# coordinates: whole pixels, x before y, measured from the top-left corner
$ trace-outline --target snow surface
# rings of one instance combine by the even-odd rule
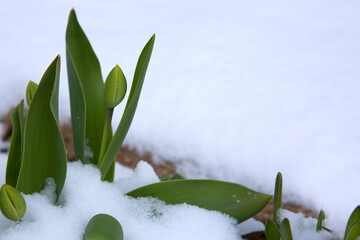
[[[1,97],[0,114],[4,114],[22,99],[28,80],[38,82],[46,68],[59,52],[62,56],[60,111],[62,122],[68,122],[70,117],[65,60],[64,36],[68,14],[71,8],[75,7],[80,22],[90,40],[101,63],[104,78],[117,63],[121,66],[129,82],[132,77],[138,55],[148,39],[155,32],[157,37],[139,105],[133,124],[126,140],[126,144],[139,150],[154,153],[158,161],[167,160],[176,163],[179,171],[189,178],[208,177],[237,182],[267,193],[272,193],[276,174],[280,170],[284,178],[284,198],[319,210],[323,208],[329,217],[329,224],[342,234],[349,215],[360,202],[360,192],[355,190],[360,179],[360,64],[360,2],[355,0],[338,1],[334,0],[271,1],[215,0],[178,1],[150,0],[118,1],[112,0],[101,2],[93,0],[85,1],[3,0],[0,9],[0,65]],[[119,120],[122,113],[120,109],[115,112],[114,126]]]
[[[152,198],[142,198],[136,199],[124,196],[125,193],[144,185],[154,183],[159,181],[152,167],[145,162],[140,162],[133,173],[118,164],[114,183],[102,182],[100,173],[96,167],[83,164],[79,162],[68,163],[68,170],[66,182],[60,200],[59,206],[54,206],[55,198],[55,186],[53,181],[40,193],[25,196],[27,209],[22,222],[13,222],[4,218],[0,213],[0,239],[13,240],[25,239],[30,240],[36,239],[41,240],[49,239],[54,240],[81,240],[88,221],[95,215],[101,213],[109,214],[116,218],[121,224],[124,232],[124,238],[129,240],[196,239],[200,240],[211,239],[217,240],[222,239],[235,240],[242,239],[239,236],[259,228],[262,224],[253,220],[245,222],[246,229],[240,228],[235,219],[215,211],[208,211],[197,207],[184,204],[178,205],[167,205],[163,202]],[[4,184],[7,154],[0,154],[0,185]]]
[[[279,209],[278,213],[281,221],[285,218],[288,218],[290,223],[293,239],[299,239],[316,240],[314,239],[321,240],[327,240],[332,239],[333,235],[327,231],[323,230],[316,232],[317,219],[309,218],[307,218],[304,222],[304,215],[301,213],[297,213],[297,214],[283,209]],[[322,225],[326,227],[326,222],[324,221]]]

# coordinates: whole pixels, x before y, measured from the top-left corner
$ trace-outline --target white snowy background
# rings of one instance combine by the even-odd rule
[[[301,1],[225,0],[167,1],[163,0],[107,1],[50,1],[40,0],[28,1],[2,0],[0,6],[0,114],[4,114],[22,99],[29,79],[38,82],[46,68],[59,52],[62,57],[60,100],[60,113],[63,124],[70,121],[65,55],[65,32],[68,15],[71,8],[75,8],[80,23],[88,37],[100,61],[104,78],[115,65],[119,64],[130,82],[138,56],[142,48],[152,34],[156,32],[156,41],[137,112],[125,144],[138,150],[152,153],[159,162],[165,160],[175,162],[180,172],[189,178],[213,178],[236,182],[272,195],[276,173],[280,171],[283,175],[285,200],[299,203],[317,210],[324,209],[333,228],[340,232],[344,230],[347,218],[360,201],[358,186],[360,177],[360,2],[353,0],[338,1],[334,0]],[[117,125],[122,113],[121,108],[116,112],[113,124]]]

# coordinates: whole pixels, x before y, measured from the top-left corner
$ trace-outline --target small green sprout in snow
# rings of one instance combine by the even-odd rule
[[[1,187],[0,192],[0,207],[1,211],[5,217],[11,220],[16,221],[20,221],[24,215],[26,210],[26,204],[24,199],[20,192],[10,185],[5,184]]]

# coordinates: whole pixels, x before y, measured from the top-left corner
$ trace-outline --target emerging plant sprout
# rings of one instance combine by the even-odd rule
[[[113,217],[109,215],[105,214],[98,214],[91,218],[85,230],[85,232],[83,236],[83,240],[123,240],[123,230],[119,222]]]
[[[278,215],[278,210],[281,208],[282,204],[282,174],[279,172],[277,175],[275,183],[274,197],[273,212],[273,220],[279,227],[280,221]]]
[[[275,183],[274,195],[273,212],[273,220],[269,219],[267,219],[265,227],[265,234],[267,239],[272,240],[292,240],[293,238],[289,220],[286,218],[281,221],[280,220],[278,212],[282,205],[282,174],[279,172],[277,175]]]
[[[4,184],[1,188],[0,191],[0,207],[1,211],[5,217],[13,221],[20,221],[24,215],[26,210],[26,204],[24,199],[20,192],[16,190],[16,189],[9,185]]]
[[[75,158],[85,164],[92,164],[98,167],[102,180],[112,182],[114,177],[115,157],[127,134],[136,110],[155,41],[155,35],[151,36],[140,54],[136,66],[131,87],[122,117],[114,132],[111,127],[112,115],[115,107],[122,102],[125,97],[127,89],[126,77],[118,65],[113,68],[104,82],[102,76],[99,61],[78,21],[74,10],[71,10],[66,31],[66,60],[68,75]],[[56,197],[54,204],[58,204],[66,178],[67,164],[66,151],[59,127],[58,104],[60,65],[60,56],[57,56],[46,70],[38,85],[31,80],[26,90],[26,100],[29,108],[26,120],[24,114],[24,101],[22,100],[12,113],[13,133],[10,146],[6,171],[6,184],[0,189],[0,208],[5,217],[19,222],[26,212],[26,203],[20,192],[28,194],[42,191],[46,184],[46,180],[50,178],[54,180]],[[240,223],[260,212],[270,200],[272,196],[254,191],[239,184],[212,180],[188,180],[179,175],[163,178],[161,182],[141,187],[126,194],[131,197],[153,197],[164,201],[168,204],[180,204],[185,203],[207,209],[219,211],[236,219]],[[83,240],[122,240],[124,234],[120,223],[110,215],[98,214],[90,219],[83,235]],[[282,176],[279,172],[276,179],[274,198],[274,213],[273,220],[267,219],[265,232],[268,240],[293,240],[289,219],[279,220],[278,211],[281,207],[282,195]],[[360,207],[358,206],[349,218],[344,237],[345,240],[357,240],[360,235]],[[319,217],[317,230],[326,229],[323,225],[324,215],[322,211]]]
[[[127,88],[126,79],[120,67],[116,65],[109,74],[104,84],[102,77],[99,62],[85,34],[78,23],[75,11],[71,10],[66,32],[66,53],[75,154],[76,158],[86,164],[92,164],[98,167],[103,179],[112,183],[114,175],[115,156],[122,144],[130,126],[136,110],[155,40],[155,34],[151,37],[140,54],[136,67],[130,91],[120,123],[113,134],[111,123],[114,108],[121,103],[125,96]],[[29,106],[27,117],[25,120],[23,101],[15,108],[12,114],[12,120],[14,128],[9,154],[6,175],[7,191],[2,194],[4,200],[1,206],[4,213],[17,222],[22,217],[25,204],[19,191],[28,194],[43,191],[47,178],[52,178],[56,186],[56,205],[59,200],[65,182],[67,162],[65,147],[60,131],[58,121],[58,100],[60,65],[60,56],[57,56],[44,73],[39,85],[30,81],[26,91],[26,99]],[[272,196],[253,191],[239,184],[209,180],[187,180],[178,175],[161,182],[136,189],[126,195],[134,197],[153,197],[158,198],[170,204],[186,203],[211,210],[216,210],[232,216],[241,222],[251,217],[263,209]],[[121,225],[112,216],[101,214],[93,217],[89,222],[84,235],[84,239],[98,239],[119,240],[123,238]],[[6,199],[15,199],[16,206],[12,206]]]

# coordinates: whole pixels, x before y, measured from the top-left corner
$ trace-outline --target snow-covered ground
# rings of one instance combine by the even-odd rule
[[[21,222],[10,221],[0,214],[0,240],[7,240],[43,240],[47,239],[56,240],[80,240],[90,219],[96,214],[103,213],[113,216],[122,224],[125,240],[179,240],[186,239],[209,240],[242,240],[241,236],[252,232],[264,230],[264,224],[251,218],[240,224],[233,218],[215,211],[210,211],[186,204],[168,205],[161,201],[151,198],[141,198],[135,199],[123,195],[126,193],[139,187],[149,184],[159,182],[159,179],[150,165],[145,162],[140,162],[134,171],[118,164],[116,166],[115,181],[111,183],[101,181],[100,171],[94,166],[84,165],[79,161],[68,164],[68,169],[66,181],[58,206],[53,205],[56,199],[54,182],[50,181],[48,186],[39,194],[25,195],[27,207],[25,215]],[[331,235],[325,231],[316,232],[316,219],[306,219],[300,214],[294,214],[284,210],[280,213],[283,218],[288,217],[291,222],[294,239],[301,240],[328,240]],[[7,154],[0,154],[0,185],[4,184],[4,178]]]
[[[23,239],[32,240],[38,239],[43,240],[47,239],[56,240],[80,240],[90,219],[96,214],[105,213],[115,217],[122,225],[125,239],[131,240],[144,239],[152,240],[171,239],[211,239],[215,240],[219,239],[238,240],[241,235],[250,231],[263,228],[262,223],[250,219],[244,224],[251,229],[243,229],[236,224],[236,220],[218,212],[205,210],[198,207],[186,205],[167,205],[159,200],[148,198],[134,199],[123,195],[129,191],[144,185],[154,183],[159,181],[151,166],[144,162],[139,163],[134,172],[118,165],[116,173],[122,175],[114,183],[102,182],[100,178],[100,173],[97,168],[89,165],[84,166],[79,162],[68,164],[68,171],[66,183],[60,201],[60,206],[54,206],[56,195],[54,194],[55,186],[50,184],[41,194],[25,195],[27,206],[26,213],[21,223],[7,220],[0,213],[0,240],[19,240]],[[4,174],[6,155],[0,153],[1,164],[0,168],[1,176]],[[1,180],[1,185],[5,181]]]
[[[162,0],[108,1],[18,1],[2,0],[0,10],[0,93],[1,97],[0,114],[4,114],[22,99],[28,80],[38,82],[46,68],[59,52],[62,57],[60,107],[62,122],[68,122],[70,117],[65,58],[64,36],[69,11],[73,7],[100,61],[104,78],[117,63],[121,66],[129,81],[132,77],[137,58],[143,46],[154,32],[157,36],[155,46],[138,109],[126,142],[130,146],[153,153],[160,162],[164,159],[177,163],[179,171],[189,178],[208,177],[237,182],[267,193],[272,193],[276,172],[281,171],[284,178],[284,199],[298,202],[318,209],[323,208],[329,217],[328,222],[341,233],[351,212],[360,202],[360,193],[357,184],[360,180],[360,31],[360,2],[355,0],[339,1],[334,0],[278,1],[257,0],[253,1],[226,0],[166,1]],[[121,118],[120,109],[115,115],[114,124]]]

